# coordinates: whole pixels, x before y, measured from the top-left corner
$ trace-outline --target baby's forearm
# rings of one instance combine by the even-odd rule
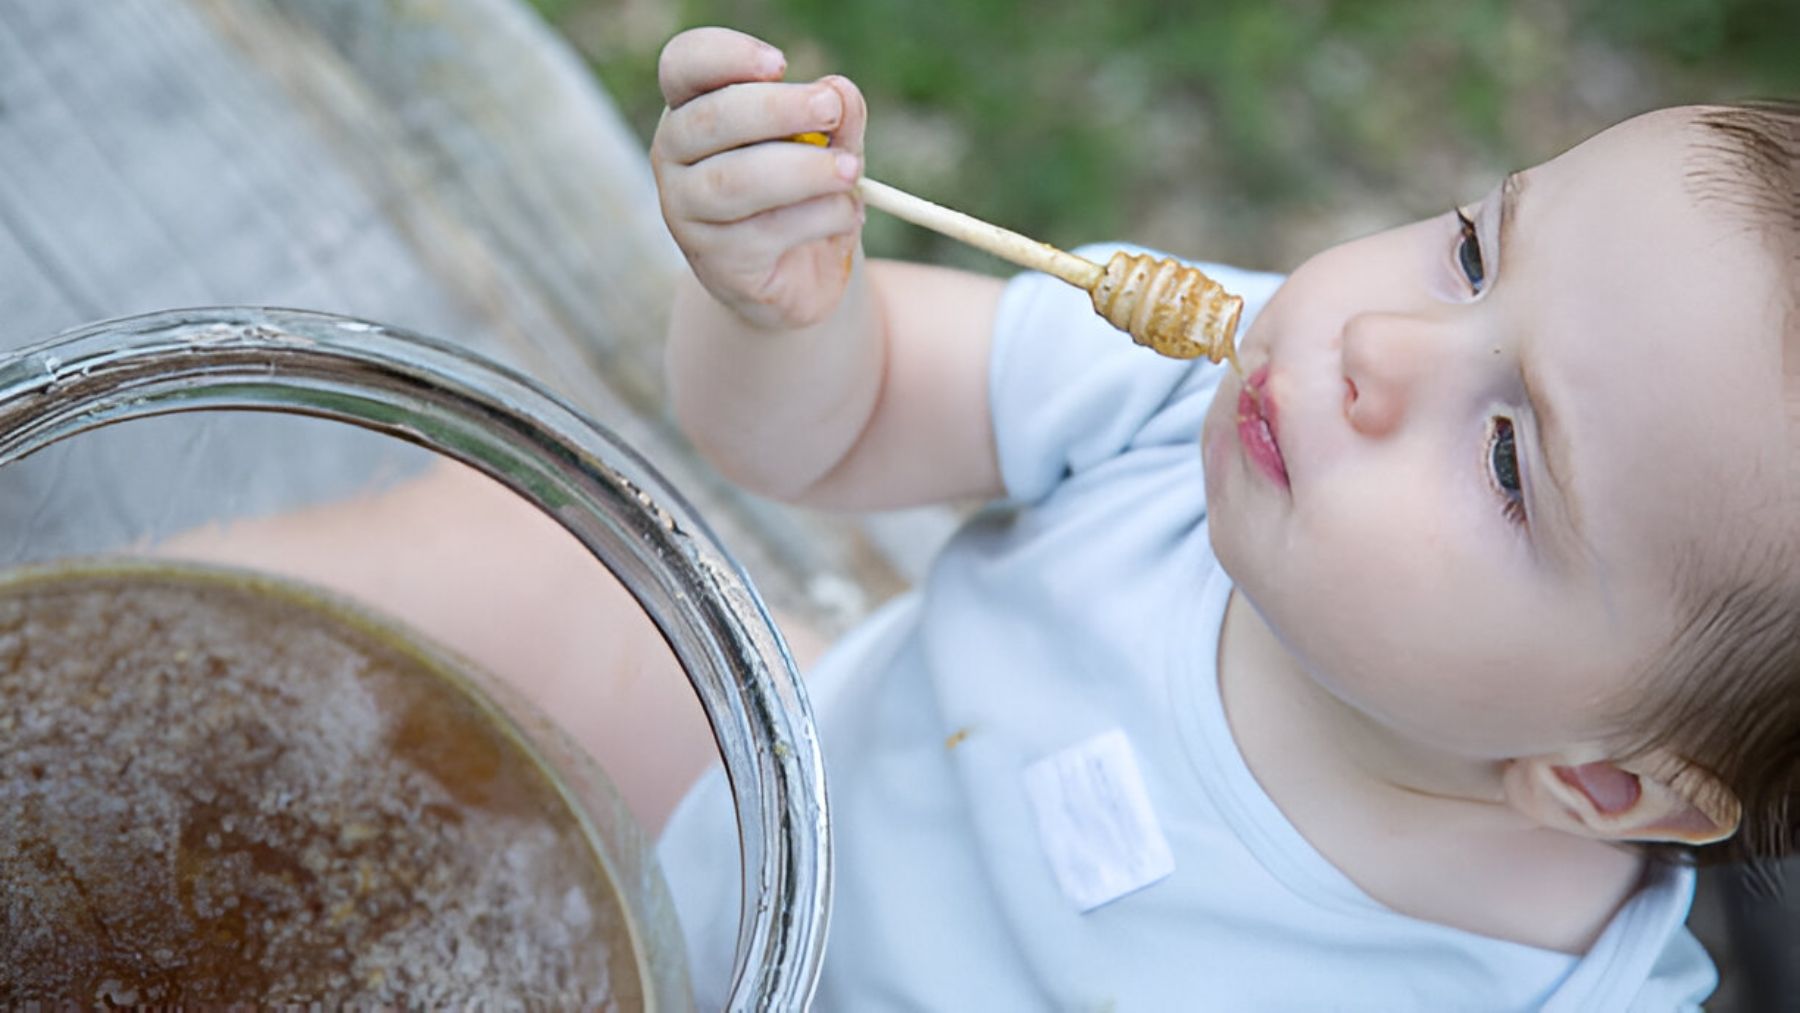
[[[849,287],[831,315],[816,325],[796,330],[762,330],[718,302],[691,276],[681,283],[672,313],[666,359],[671,401],[679,426],[705,456],[727,477],[758,493],[786,501],[798,501],[851,451],[877,407],[885,361],[886,332],[861,252],[853,258]]]

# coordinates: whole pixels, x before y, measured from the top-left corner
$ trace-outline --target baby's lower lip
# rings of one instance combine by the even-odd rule
[[[1249,376],[1239,394],[1237,409],[1237,430],[1247,458],[1272,481],[1285,490],[1290,485],[1284,459],[1276,440],[1274,426],[1275,406],[1265,390],[1269,369],[1265,364]]]

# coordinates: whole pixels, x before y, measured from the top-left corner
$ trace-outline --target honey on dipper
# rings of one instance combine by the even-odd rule
[[[1104,266],[957,211],[938,205],[864,176],[856,186],[864,203],[1027,268],[1043,271],[1089,292],[1096,312],[1136,341],[1164,356],[1181,360],[1204,356],[1213,362],[1227,361],[1241,375],[1234,339],[1244,302],[1197,268],[1166,257],[1118,252]],[[811,132],[792,136],[792,141],[823,146],[830,142],[824,134]]]
[[[1025,267],[1044,271],[1090,293],[1095,310],[1115,327],[1131,335],[1135,342],[1169,358],[1188,359],[1204,356],[1214,362],[1227,361],[1241,374],[1233,342],[1242,307],[1242,297],[1230,293],[1199,269],[1171,258],[1119,251],[1104,266],[864,177],[857,186],[865,202],[903,219],[938,232]]]
[[[1242,297],[1231,294],[1200,270],[1169,258],[1118,252],[1109,261],[1100,280],[1089,289],[1095,309],[1115,327],[1130,334],[1134,340],[1169,358],[1186,359],[1205,356],[1215,363],[1225,359],[1241,374],[1233,340],[1243,304]]]

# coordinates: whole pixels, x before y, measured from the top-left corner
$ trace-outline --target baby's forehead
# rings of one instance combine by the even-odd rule
[[[1590,284],[1609,267],[1615,284],[1596,293],[1623,312],[1706,326],[1689,311],[1697,309],[1718,315],[1718,323],[1740,323],[1738,310],[1747,308],[1767,351],[1792,364],[1800,350],[1784,351],[1774,340],[1794,335],[1800,312],[1800,180],[1800,125],[1786,141],[1764,141],[1761,134],[1747,134],[1740,111],[1699,106],[1654,111],[1621,123],[1521,177],[1533,191],[1558,190],[1566,199],[1556,213],[1575,215],[1579,226],[1558,235],[1591,270],[1551,276],[1545,280]]]
[[[1774,277],[1771,368],[1782,378],[1785,411],[1781,426],[1787,453],[1784,467],[1769,476],[1777,523],[1773,524],[1774,546],[1788,546],[1787,552],[1772,548],[1764,557],[1781,559],[1790,567],[1800,556],[1800,500],[1800,105],[1790,103],[1703,107],[1687,110],[1690,135],[1688,180],[1695,199],[1702,207],[1759,235]]]
[[[1686,204],[1737,229],[1751,228],[1778,242],[1779,254],[1790,259],[1800,252],[1800,106],[1781,114],[1745,107],[1694,106],[1655,110],[1616,124],[1536,168],[1573,163],[1572,170],[1610,182],[1594,195],[1636,199],[1649,195]]]
[[[1791,326],[1793,277],[1758,229],[1747,228],[1746,207],[1696,191],[1695,157],[1714,157],[1701,148],[1693,112],[1670,111],[1632,120],[1525,174],[1515,249],[1504,253],[1499,285],[1524,284],[1513,322],[1530,332],[1526,340],[1567,425],[1584,501],[1593,502],[1602,554],[1631,570],[1671,575],[1672,560],[1687,577],[1737,563],[1756,544],[1784,543],[1793,513],[1795,359],[1782,336]],[[1508,275],[1516,254],[1520,270]]]

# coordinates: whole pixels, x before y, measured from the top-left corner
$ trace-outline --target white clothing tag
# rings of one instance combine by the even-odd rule
[[[1032,763],[1023,771],[1026,790],[1034,810],[1040,838],[1061,890],[1084,913],[1155,882],[1174,871],[1173,855],[1151,807],[1132,748],[1122,729],[1113,729]]]

